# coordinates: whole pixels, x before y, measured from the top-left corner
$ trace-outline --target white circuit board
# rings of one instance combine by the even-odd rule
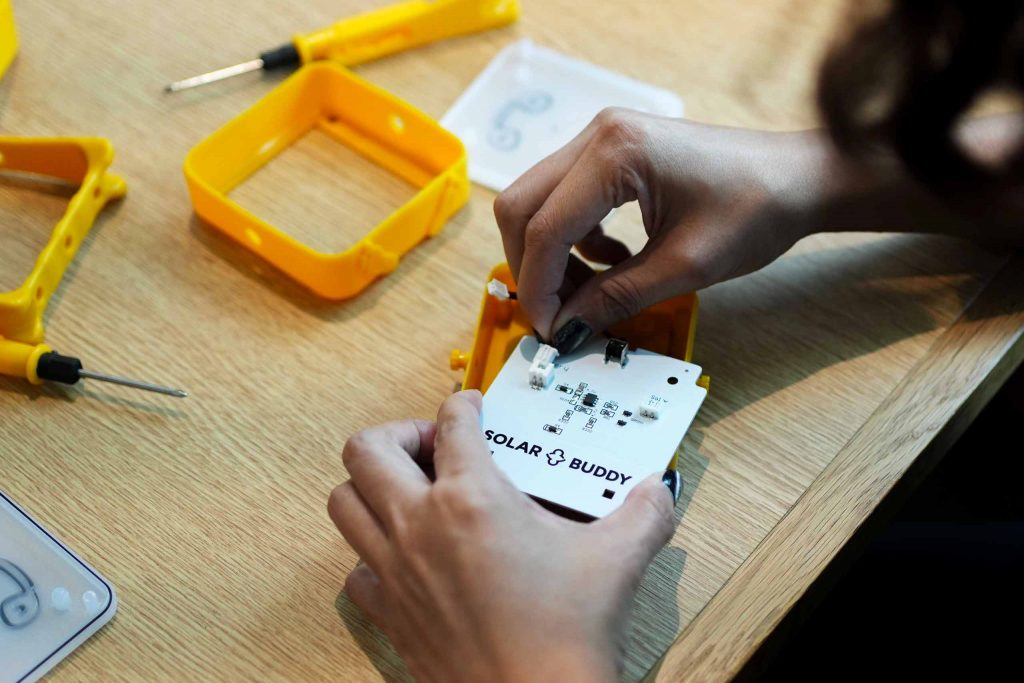
[[[40,678],[111,619],[117,608],[116,594],[109,583],[0,491],[0,683],[14,682],[29,683]]]
[[[545,388],[532,387],[529,380],[530,365],[540,345],[532,336],[523,338],[483,397],[482,427],[496,463],[524,493],[591,517],[603,517],[617,508],[635,485],[654,472],[663,473],[706,397],[706,390],[696,384],[702,370],[699,366],[641,349],[630,351],[625,365],[605,360],[606,337],[594,337],[574,353],[556,358],[553,378]]]

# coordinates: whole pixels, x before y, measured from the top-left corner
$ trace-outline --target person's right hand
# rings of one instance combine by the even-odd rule
[[[777,258],[805,234],[804,211],[821,192],[830,152],[818,133],[776,133],[717,127],[616,109],[603,110],[571,143],[536,165],[496,198],[494,209],[509,264],[518,284],[518,298],[539,333],[566,354],[591,335],[661,300],[756,270]],[[649,242],[633,256],[622,243],[604,234],[599,223],[614,208],[638,200]],[[573,273],[581,263],[569,256],[574,244],[586,259],[613,266],[587,279]]]

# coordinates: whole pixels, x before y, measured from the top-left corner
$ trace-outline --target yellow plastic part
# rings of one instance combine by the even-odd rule
[[[256,104],[193,148],[185,159],[184,171],[195,211],[203,219],[265,259],[322,297],[338,300],[354,296],[379,277],[392,272],[402,256],[427,237],[438,234],[449,217],[467,201],[469,193],[466,153],[460,140],[416,108],[331,62],[316,62],[302,67]],[[227,196],[230,191],[286,147],[315,127],[420,189],[417,194],[346,251],[333,254],[316,251],[254,215]]]
[[[15,28],[13,13],[10,0],[0,0],[0,78],[4,74],[14,57],[17,50],[17,36]]]
[[[511,23],[519,17],[518,0],[413,0],[341,20],[324,29],[309,34],[294,36],[293,41],[303,63],[319,60],[330,60],[350,66],[438,40],[488,29]]]
[[[57,290],[65,272],[91,228],[98,213],[110,201],[126,195],[126,184],[122,178],[107,172],[113,158],[113,148],[108,140],[100,138],[28,138],[0,137],[0,170],[42,175],[78,184],[79,188],[70,200],[65,213],[58,222],[25,281],[15,290],[0,294],[0,374],[24,377],[37,384],[41,382],[35,372],[39,356],[52,349],[42,343],[44,335],[43,314],[52,294]]]
[[[486,391],[524,335],[533,334],[533,329],[516,299],[500,300],[488,294],[485,287],[471,353],[456,349],[451,352],[449,363],[452,370],[465,370],[462,388]],[[651,306],[636,316],[614,326],[607,331],[610,335],[627,339],[631,345],[687,361],[691,360],[694,343],[699,303],[696,293],[687,293]],[[488,280],[497,279],[514,291],[515,283],[507,264],[502,263],[491,270]],[[710,377],[702,374],[697,383],[706,389],[710,388]],[[678,451],[669,464],[669,470],[677,467]]]

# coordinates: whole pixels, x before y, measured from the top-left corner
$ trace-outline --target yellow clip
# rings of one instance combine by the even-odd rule
[[[0,0],[0,76],[2,76],[12,61],[17,50],[17,37],[10,0]]]
[[[74,258],[100,210],[111,200],[125,196],[126,185],[123,179],[107,172],[113,157],[113,146],[103,138],[30,138],[0,137],[0,170],[48,176],[79,185],[77,190],[26,280],[15,290],[0,294],[0,374],[26,377],[34,383],[40,383],[35,371],[38,357],[51,349],[42,343],[44,335],[43,314],[51,296],[58,287],[67,267]]]
[[[356,295],[377,278],[393,271],[401,257],[424,239],[440,232],[448,218],[466,202],[469,194],[466,155],[462,142],[431,118],[395,96],[363,80],[339,65],[320,61],[302,67],[261,100],[190,150],[183,167],[194,208],[199,216],[321,296],[338,300]],[[420,189],[416,195],[369,232],[362,240],[343,252],[332,254],[315,251],[246,210],[226,194],[294,141],[315,127]]]

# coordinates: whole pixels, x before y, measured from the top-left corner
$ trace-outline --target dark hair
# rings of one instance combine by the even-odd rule
[[[980,164],[964,152],[954,137],[955,126],[981,95],[997,90],[1024,91],[1024,0],[891,0],[887,10],[860,23],[827,57],[821,71],[818,93],[819,105],[837,147],[847,155],[864,158],[888,155],[903,164],[912,177],[935,190],[959,190],[1021,183],[1024,157],[1020,148],[999,168]]]

